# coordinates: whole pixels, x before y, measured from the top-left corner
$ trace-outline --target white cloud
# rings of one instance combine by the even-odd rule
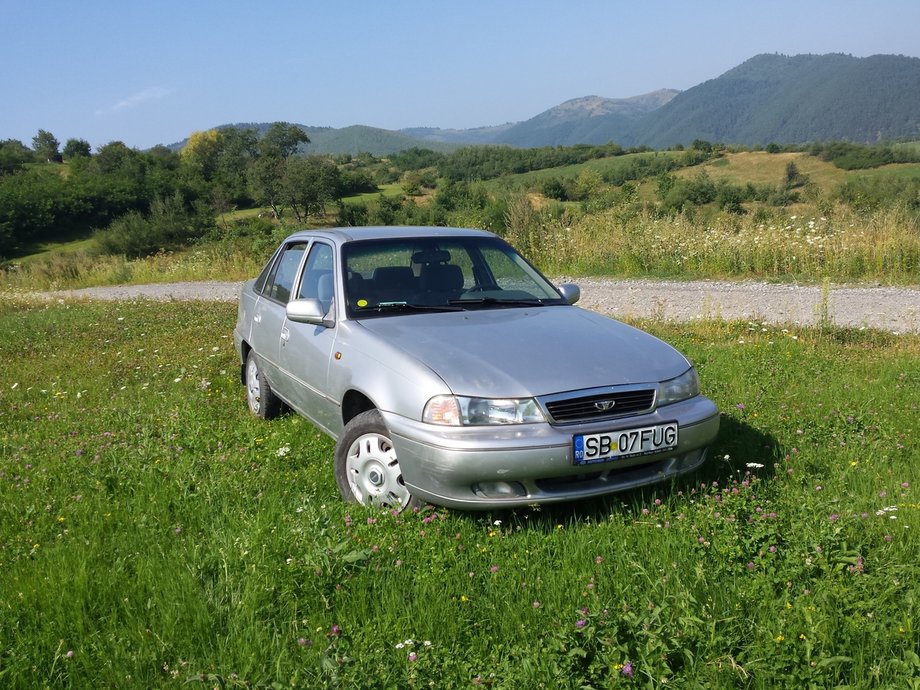
[[[103,114],[114,113],[125,110],[134,108],[144,103],[161,99],[171,94],[171,90],[161,87],[151,87],[137,92],[119,101],[113,105],[105,109],[97,111],[97,114]]]

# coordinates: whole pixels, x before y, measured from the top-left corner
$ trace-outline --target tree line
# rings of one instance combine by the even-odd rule
[[[657,180],[657,212],[683,212],[707,205],[735,213],[745,213],[744,203],[753,201],[779,207],[818,196],[815,186],[792,166],[777,185],[733,185],[701,174],[692,178],[674,176],[675,169],[696,165],[730,149],[701,139],[689,147],[675,146],[680,155],[661,155],[648,149],[625,149],[615,144],[527,149],[493,146],[464,147],[448,154],[417,147],[379,158],[372,155],[306,156],[301,153],[309,138],[299,126],[281,122],[265,127],[234,126],[193,133],[179,152],[161,145],[141,152],[115,140],[93,151],[86,140],[70,139],[62,146],[51,133],[40,129],[29,146],[15,140],[0,141],[0,257],[16,256],[42,240],[94,236],[101,251],[135,257],[179,247],[215,231],[217,218],[237,208],[262,208],[272,220],[287,219],[302,225],[326,216],[329,206],[334,204],[339,225],[393,224],[474,224],[501,232],[509,214],[509,196],[520,192],[523,183],[553,202],[578,202],[581,212],[592,213],[635,199],[635,182],[651,178]],[[873,167],[892,162],[918,162],[918,149],[907,146],[863,146],[842,141],[792,146],[767,145],[766,152],[794,151],[811,153],[846,169]],[[839,193],[840,201],[869,208],[895,197],[917,207],[917,180],[907,180],[898,188],[859,180],[848,183]],[[380,184],[400,183],[402,197],[381,196],[370,203],[341,203],[344,196],[379,191]],[[603,158],[618,158],[618,164],[574,172],[555,169]],[[530,183],[515,182],[513,174],[553,169]],[[500,192],[486,190],[483,181],[504,177]],[[573,208],[558,203],[554,213]],[[271,224],[262,221],[259,227],[270,232]]]
[[[214,226],[215,215],[241,207],[263,206],[277,218],[289,213],[301,224],[344,196],[378,189],[368,172],[344,168],[328,157],[297,155],[300,146],[310,141],[300,127],[280,122],[270,126],[261,137],[252,129],[232,128],[193,133],[180,153],[160,145],[142,153],[117,140],[92,151],[88,141],[70,138],[62,147],[53,134],[40,129],[29,147],[17,140],[0,141],[0,256],[10,256],[38,241],[85,234],[96,229],[103,250],[134,256],[175,247],[204,234]]]

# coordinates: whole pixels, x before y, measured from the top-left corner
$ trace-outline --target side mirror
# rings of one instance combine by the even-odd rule
[[[562,297],[571,305],[573,305],[579,301],[581,296],[580,288],[577,284],[569,283],[561,285],[557,288]]]
[[[326,327],[332,327],[335,323],[330,319],[326,319],[326,309],[319,299],[298,299],[290,301],[286,307],[286,315],[289,320],[294,322],[307,324],[318,325]]]

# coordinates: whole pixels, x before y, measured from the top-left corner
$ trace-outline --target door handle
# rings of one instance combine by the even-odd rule
[[[257,324],[261,323],[262,319],[262,317],[261,313],[257,313],[253,318],[253,322]]]
[[[283,328],[281,331],[281,341],[286,343],[289,339],[290,337],[290,333],[288,328]]]

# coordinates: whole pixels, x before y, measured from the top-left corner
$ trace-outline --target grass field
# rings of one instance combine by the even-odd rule
[[[233,305],[191,303],[31,304],[9,300],[0,305],[0,355],[6,363],[0,396],[0,687],[412,688],[801,687],[920,688],[919,463],[920,339],[872,332],[783,329],[752,323],[644,324],[695,360],[706,391],[723,409],[722,430],[704,472],[685,481],[603,500],[548,508],[478,514],[429,509],[396,517],[340,503],[331,470],[332,443],[296,416],[265,423],[248,416],[232,348]]]

